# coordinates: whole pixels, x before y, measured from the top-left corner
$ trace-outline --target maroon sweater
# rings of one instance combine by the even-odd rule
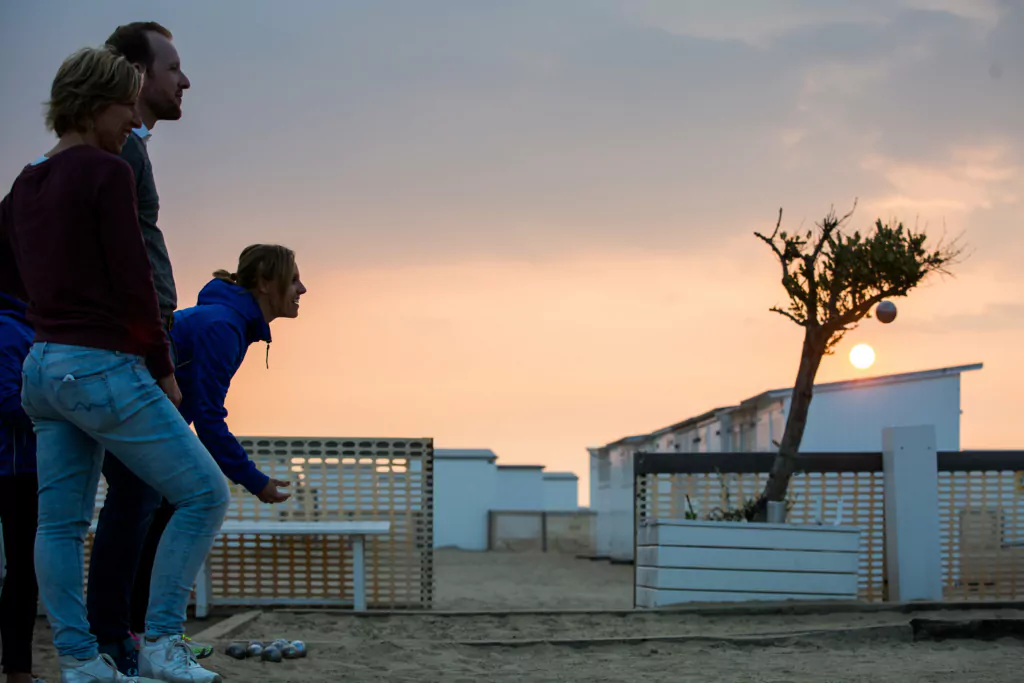
[[[168,341],[161,322],[150,263],[138,223],[133,172],[125,160],[97,148],[82,144],[65,150],[39,164],[25,167],[0,206],[0,286],[28,301],[27,319],[35,330],[35,340],[124,352],[144,357],[152,376],[160,379],[173,373]]]

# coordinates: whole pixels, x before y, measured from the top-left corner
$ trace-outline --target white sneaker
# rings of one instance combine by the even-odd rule
[[[169,683],[223,683],[222,677],[218,674],[202,667],[198,662],[190,646],[179,636],[162,636],[154,642],[144,638],[139,655],[139,669],[141,674]]]
[[[129,677],[119,673],[110,655],[102,654],[91,660],[81,661],[69,656],[63,656],[58,659],[61,669],[61,683],[160,683],[149,678]]]

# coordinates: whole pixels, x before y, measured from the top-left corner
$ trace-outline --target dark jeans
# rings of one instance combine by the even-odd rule
[[[128,638],[129,629],[140,634],[144,632],[146,604],[142,604],[142,625],[134,629],[130,620],[134,597],[133,584],[140,564],[140,560],[152,519],[162,500],[161,494],[138,478],[113,455],[107,451],[104,456],[102,472],[107,483],[106,498],[100,514],[91,552],[87,591],[87,606],[90,629],[100,645],[121,644]],[[146,575],[147,585],[152,565]],[[148,603],[148,584],[145,591]]]
[[[161,538],[174,512],[174,507],[164,498],[153,516],[149,529],[143,544],[132,590],[130,616],[132,631],[138,634],[144,633],[149,600],[150,584],[156,553]]]
[[[34,550],[38,516],[37,478],[35,474],[19,474],[0,478],[0,522],[3,528],[4,553],[7,565],[0,601],[0,641],[3,647],[2,667],[4,673],[32,673],[32,642],[38,602],[38,590],[35,571]]]

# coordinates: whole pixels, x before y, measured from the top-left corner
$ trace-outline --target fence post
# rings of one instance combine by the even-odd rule
[[[548,552],[548,536],[547,515],[547,511],[541,511],[542,540],[542,552]]]
[[[935,426],[922,426],[885,428],[882,433],[883,449],[885,512],[885,545],[889,601],[902,602],[917,600],[942,601],[941,558],[938,500],[938,481]]]
[[[494,522],[494,510],[488,510],[487,515],[487,551],[494,551],[494,546],[493,530]]]

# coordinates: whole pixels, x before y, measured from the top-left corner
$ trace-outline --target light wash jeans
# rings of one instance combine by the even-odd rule
[[[94,514],[95,498],[105,449],[117,455],[123,464],[177,507],[156,552],[147,619],[147,636],[183,634],[189,593],[226,513],[230,497],[226,481],[217,464],[157,384],[140,357],[111,351],[41,342],[33,345],[23,365],[22,403],[36,430],[39,489],[39,521],[35,548],[36,568],[41,598],[48,612],[58,653],[86,661],[97,656],[97,643],[90,631],[83,595],[84,541]]]

